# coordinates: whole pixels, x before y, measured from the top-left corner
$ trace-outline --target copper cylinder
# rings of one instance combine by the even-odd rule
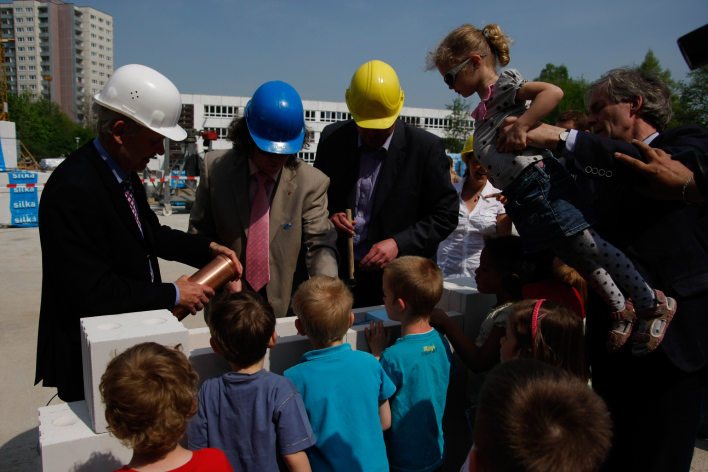
[[[232,260],[223,254],[219,254],[205,266],[192,275],[189,279],[190,282],[196,283],[207,286],[215,290],[217,290],[236,277],[237,273],[235,265]],[[180,321],[191,313],[186,308],[179,306],[173,309],[172,313]]]

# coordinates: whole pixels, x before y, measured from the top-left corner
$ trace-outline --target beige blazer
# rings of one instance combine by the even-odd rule
[[[322,172],[299,160],[295,160],[292,166],[288,165],[283,168],[272,202],[270,213],[269,240],[270,281],[266,287],[267,295],[277,317],[286,317],[291,298],[299,253],[302,246],[307,248],[305,259],[309,275],[325,275],[336,277],[338,272],[337,235],[328,217],[327,191],[330,181]],[[245,267],[245,255],[250,217],[248,157],[231,150],[225,151],[214,151],[206,154],[195,203],[192,207],[188,232],[212,237],[221,244],[233,249]]]

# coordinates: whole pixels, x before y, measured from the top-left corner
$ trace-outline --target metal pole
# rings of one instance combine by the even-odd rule
[[[164,177],[166,180],[164,188],[164,200],[163,202],[166,207],[169,208],[170,202],[171,182],[170,161],[170,148],[169,150],[170,140],[165,137],[164,144],[165,151],[163,165]]]

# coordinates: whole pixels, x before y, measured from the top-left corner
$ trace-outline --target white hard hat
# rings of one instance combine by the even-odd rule
[[[134,120],[161,135],[175,141],[183,141],[187,135],[186,131],[178,125],[181,112],[181,97],[177,88],[171,81],[158,72],[146,66],[135,64],[129,64],[116,69],[100,93],[94,96],[94,100],[100,105],[113,110]]]

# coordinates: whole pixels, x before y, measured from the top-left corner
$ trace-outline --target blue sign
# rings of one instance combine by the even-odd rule
[[[170,184],[171,188],[183,188],[186,186],[184,180],[172,179],[171,178]],[[174,170],[170,173],[172,177],[176,177],[180,176],[180,172],[178,170]],[[181,174],[182,177],[186,177],[186,171],[182,169]]]
[[[28,187],[23,185],[37,183],[37,174],[30,172],[16,172],[8,174],[10,184],[21,184],[22,186],[11,188],[10,197],[10,203],[11,223],[13,226],[26,227],[34,227],[38,226],[38,209],[39,203],[38,194],[38,190],[36,186]]]

